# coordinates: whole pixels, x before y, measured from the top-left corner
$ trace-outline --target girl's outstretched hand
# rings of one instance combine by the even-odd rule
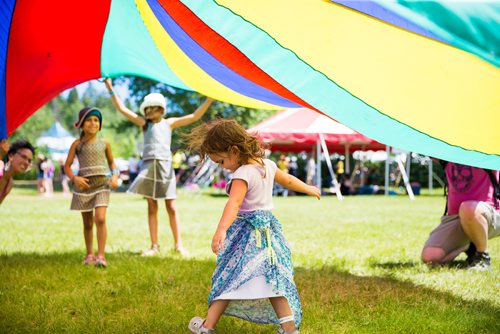
[[[86,178],[78,176],[73,177],[73,181],[76,187],[77,187],[80,189],[85,190],[89,188],[89,180]]]
[[[308,186],[307,191],[307,195],[313,196],[317,198],[319,200],[321,196],[321,192],[320,189],[314,186]]]
[[[223,251],[223,248],[224,242],[226,238],[226,231],[221,231],[217,230],[213,237],[212,243],[211,245],[212,251],[216,254],[218,254],[219,251]]]

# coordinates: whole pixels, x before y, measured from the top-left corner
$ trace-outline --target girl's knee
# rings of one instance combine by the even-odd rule
[[[101,226],[105,224],[106,222],[106,217],[104,216],[96,216],[94,220],[95,220],[95,224]]]
[[[175,202],[172,200],[167,200],[166,203],[166,208],[169,214],[170,213],[176,213],[177,209],[176,208]]]
[[[151,214],[157,214],[158,208],[157,202],[156,201],[152,201],[148,200],[148,213]]]
[[[84,221],[83,224],[85,230],[92,230],[93,228],[94,221],[93,220],[91,221]]]

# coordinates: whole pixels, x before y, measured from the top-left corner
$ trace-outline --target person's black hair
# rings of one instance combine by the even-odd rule
[[[9,155],[17,153],[19,150],[24,149],[28,149],[32,152],[33,156],[35,152],[35,147],[28,141],[24,139],[20,139],[10,144],[10,147],[7,153],[7,155]]]

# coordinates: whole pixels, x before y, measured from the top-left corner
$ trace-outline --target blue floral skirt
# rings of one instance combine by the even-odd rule
[[[274,293],[287,299],[293,313],[295,325],[299,328],[302,317],[302,311],[299,296],[294,280],[294,273],[290,250],[284,237],[281,225],[270,211],[259,210],[247,213],[240,213],[228,230],[223,250],[219,252],[216,267],[212,279],[212,289],[208,299],[209,304],[220,296],[238,289],[246,283],[258,277],[264,277],[267,284],[271,286]],[[268,298],[259,298],[255,299],[232,299],[224,314],[238,317],[255,323],[272,324],[279,324],[278,319]]]

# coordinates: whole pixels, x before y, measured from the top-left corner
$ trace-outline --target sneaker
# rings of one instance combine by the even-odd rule
[[[95,259],[94,255],[90,254],[91,255],[88,255],[84,258],[83,263],[85,265],[94,265],[95,263]]]
[[[95,265],[96,267],[105,268],[107,267],[107,262],[104,256],[97,256],[95,261]]]
[[[476,248],[474,243],[470,242],[468,249],[465,252],[465,254],[467,255],[466,264],[470,266],[474,258],[474,256],[476,252]]]
[[[142,252],[141,256],[146,257],[156,256],[159,255],[160,251],[159,249],[159,245],[153,245],[151,248],[151,249],[146,250]]]
[[[184,257],[189,255],[189,253],[184,247],[180,246],[176,246],[175,248],[175,252],[180,253],[178,254]]]
[[[485,271],[489,269],[490,267],[491,259],[488,253],[489,252],[478,252],[476,251],[475,255],[474,255],[468,268],[470,270],[481,271]]]
[[[197,334],[214,334],[216,330],[212,329],[208,329],[203,326],[205,320],[200,317],[195,317],[191,319],[189,323],[188,328],[192,333]]]

